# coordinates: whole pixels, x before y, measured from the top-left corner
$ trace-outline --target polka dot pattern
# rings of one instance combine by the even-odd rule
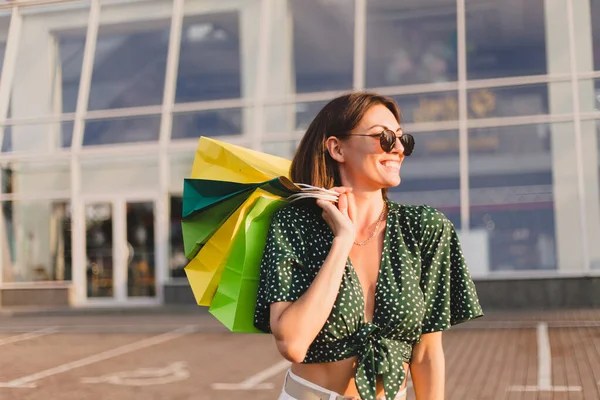
[[[473,319],[483,315],[474,285],[468,272],[455,229],[442,213],[428,206],[407,206],[388,201],[388,214],[379,273],[376,285],[374,316],[372,322],[365,321],[363,292],[357,275],[349,259],[340,285],[337,299],[325,324],[309,348],[304,363],[316,363],[337,361],[358,355],[358,365],[355,377],[358,391],[363,400],[376,400],[376,376],[382,376],[386,398],[394,399],[406,377],[402,362],[410,362],[413,345],[419,342],[422,334],[449,329],[453,325]],[[270,304],[281,301],[295,301],[308,289],[327,256],[333,240],[333,233],[322,219],[320,208],[297,205],[290,205],[278,211],[273,217],[262,260],[255,315],[255,327],[270,334]]]

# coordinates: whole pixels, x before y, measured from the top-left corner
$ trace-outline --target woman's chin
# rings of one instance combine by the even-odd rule
[[[388,188],[393,187],[399,186],[401,182],[401,180],[400,176],[397,176],[397,177],[386,179],[384,183],[384,187]]]

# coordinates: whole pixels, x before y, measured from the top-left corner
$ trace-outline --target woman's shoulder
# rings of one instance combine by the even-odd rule
[[[320,219],[320,215],[318,206],[309,204],[295,203],[288,203],[274,213],[273,220],[279,224],[290,225],[296,225],[305,223],[312,224]]]
[[[398,215],[400,223],[405,222],[409,223],[412,227],[419,228],[421,231],[431,226],[442,228],[446,225],[451,223],[445,215],[439,210],[429,205],[424,204],[420,205],[407,205],[392,201],[389,201],[389,207],[391,212],[395,212]]]
[[[419,220],[421,220],[424,218],[438,218],[445,217],[443,213],[437,209],[429,205],[424,204],[420,205],[411,205],[399,203],[388,199],[388,203],[390,211],[394,212],[403,217]]]

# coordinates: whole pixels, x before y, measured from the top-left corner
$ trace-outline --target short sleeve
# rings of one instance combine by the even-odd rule
[[[302,227],[297,212],[293,207],[287,207],[275,213],[271,222],[266,241],[260,267],[260,278],[257,296],[255,314],[255,327],[270,334],[270,305],[276,302],[295,301],[306,291],[310,284],[302,260],[305,253],[304,244],[301,234]]]
[[[425,306],[425,313],[422,326],[422,333],[429,333],[449,329],[451,325],[454,325],[474,319],[483,315],[474,284],[468,270],[461,248],[456,230],[450,221],[440,212],[430,207],[424,207],[421,217],[421,223],[420,244],[422,263],[420,286],[424,296]]]

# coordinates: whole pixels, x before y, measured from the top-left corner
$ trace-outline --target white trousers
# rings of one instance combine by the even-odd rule
[[[330,400],[343,399],[349,399],[347,400],[358,399],[350,396],[343,396],[338,393],[328,390],[309,381],[297,376],[289,369],[284,380],[291,379],[304,386],[308,388],[313,388],[325,393],[329,394]],[[285,384],[278,399],[279,400],[298,400],[285,392]],[[399,392],[394,400],[406,400],[406,388]],[[384,397],[378,400],[386,400]]]

